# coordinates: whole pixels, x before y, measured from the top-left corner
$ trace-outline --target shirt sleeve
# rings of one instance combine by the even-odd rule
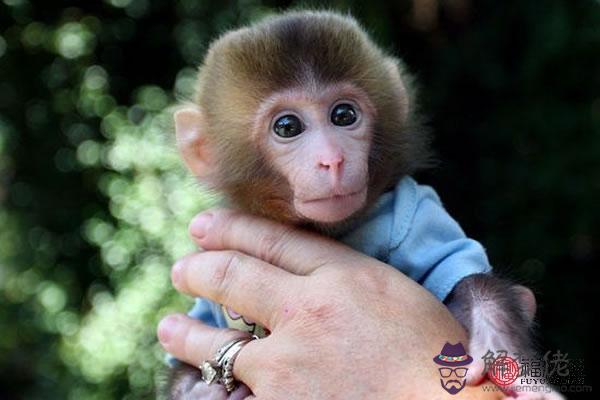
[[[202,298],[196,298],[194,306],[190,310],[187,314],[190,317],[199,320],[208,325],[215,327],[219,327],[215,313],[214,303],[206,299]]]
[[[434,190],[427,186],[418,185],[412,181],[412,195],[407,197],[414,207],[408,207],[404,204],[404,210],[397,210],[400,216],[404,212],[403,221],[397,221],[403,225],[394,230],[399,234],[395,236],[398,241],[392,243],[389,262],[396,266],[435,295],[439,299],[443,301],[459,281],[470,275],[492,271],[484,249],[480,243],[467,237],[457,222],[446,212]],[[413,210],[412,221],[407,221],[406,210]]]

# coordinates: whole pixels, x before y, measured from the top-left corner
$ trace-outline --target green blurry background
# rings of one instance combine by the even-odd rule
[[[190,301],[174,293],[167,277],[172,260],[194,249],[185,232],[190,216],[214,202],[183,171],[169,136],[167,106],[190,93],[196,68],[210,40],[224,30],[298,4],[290,1],[112,0],[100,1],[0,0],[0,399],[75,399],[152,398],[162,356],[155,339],[155,324],[167,311],[185,309]],[[593,332],[598,284],[593,271],[600,266],[600,4],[596,1],[449,0],[357,1],[314,3],[354,13],[382,45],[401,56],[418,76],[422,87],[422,103],[434,131],[439,167],[418,177],[421,181],[435,185],[449,210],[470,234],[484,243],[496,268],[534,288],[539,296],[540,348],[568,352],[570,358],[585,358],[587,385],[594,381]]]

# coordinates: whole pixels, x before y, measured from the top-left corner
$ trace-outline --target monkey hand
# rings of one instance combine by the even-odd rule
[[[469,366],[466,377],[468,386],[478,385],[485,381],[489,373],[484,362],[485,357],[492,352],[492,357],[496,356],[496,352],[505,352],[514,355],[532,354],[531,329],[536,309],[536,301],[532,292],[527,288],[488,274],[476,274],[463,279],[453,291],[447,302],[448,307],[452,313],[465,327],[469,333],[469,354],[473,357],[473,361]],[[513,399],[526,400],[559,400],[564,398],[560,393],[549,386],[524,383],[519,380],[509,386],[501,387],[502,391]]]
[[[181,364],[171,368],[169,380],[166,388],[168,392],[166,396],[169,400],[240,400],[245,399],[252,394],[250,390],[246,385],[240,384],[233,392],[228,394],[223,386],[218,384],[209,385],[202,381],[200,372],[198,369],[185,364]]]

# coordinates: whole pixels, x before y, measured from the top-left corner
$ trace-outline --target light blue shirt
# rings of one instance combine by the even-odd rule
[[[373,208],[358,227],[342,237],[341,241],[358,251],[375,258],[394,267],[423,286],[439,299],[443,301],[459,281],[472,274],[487,273],[491,270],[484,248],[476,241],[467,237],[459,225],[444,209],[438,196],[431,187],[417,184],[411,177],[403,177],[392,192],[383,194]],[[227,327],[221,306],[205,299],[198,298],[189,315],[210,325],[221,327]]]

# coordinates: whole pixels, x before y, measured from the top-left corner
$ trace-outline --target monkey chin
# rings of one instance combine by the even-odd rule
[[[323,223],[328,224],[340,222],[345,220],[363,208],[366,202],[367,196],[367,188],[365,187],[359,191],[341,196],[337,195],[325,198],[310,200],[306,200],[294,199],[294,206],[297,213],[309,220],[316,223]]]

